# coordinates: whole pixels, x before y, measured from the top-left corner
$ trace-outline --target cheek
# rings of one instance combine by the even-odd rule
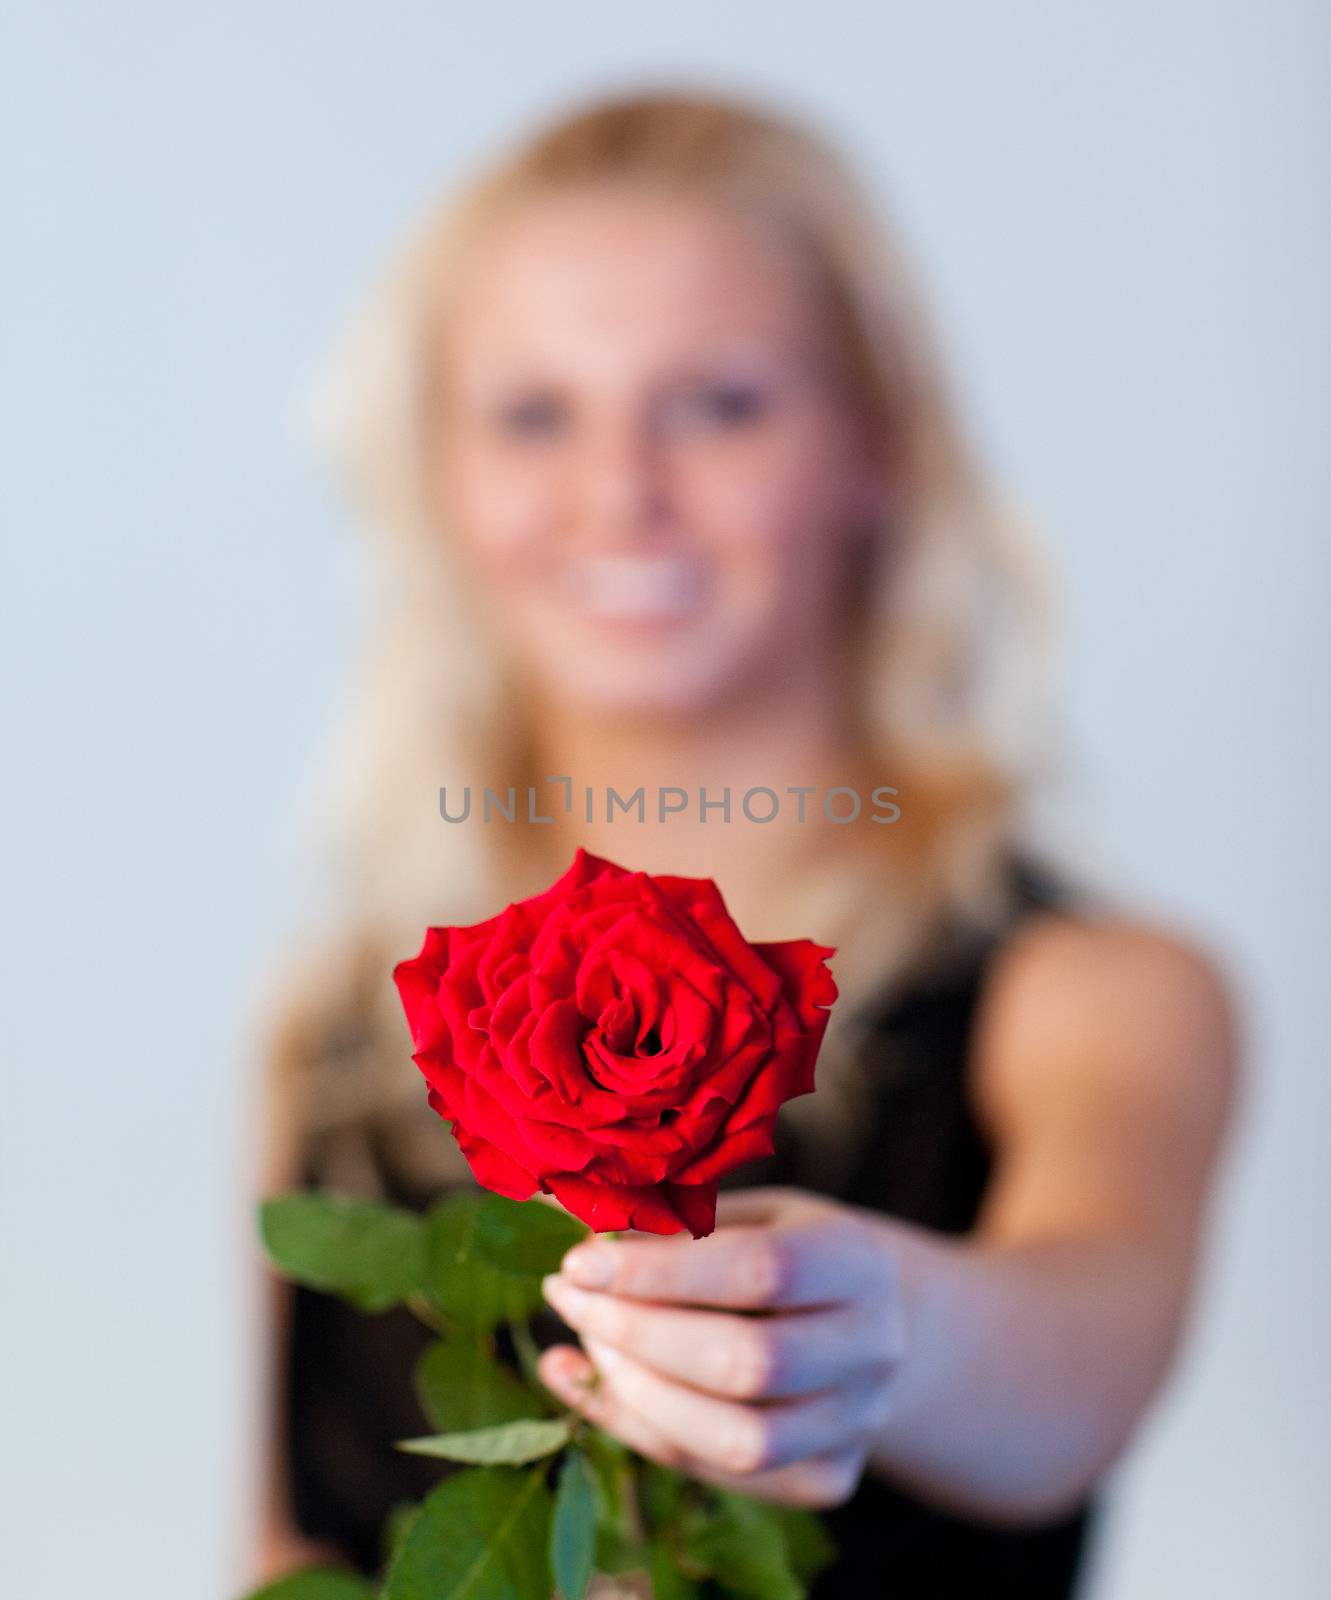
[[[458,447],[445,458],[442,477],[446,488],[441,496],[446,524],[482,580],[494,586],[507,587],[531,575],[531,563],[549,549],[556,528],[555,497],[548,470],[533,462],[516,463],[484,448]]]
[[[747,587],[752,601],[774,605],[825,587],[832,574],[839,570],[851,513],[850,465],[836,440],[792,436],[724,462],[701,462],[686,476],[689,519],[708,544],[720,570],[729,575],[733,585]]]

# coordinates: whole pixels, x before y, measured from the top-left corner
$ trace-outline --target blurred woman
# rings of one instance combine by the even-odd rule
[[[843,1554],[818,1596],[969,1594],[1004,1578],[1026,1597],[1072,1593],[1093,1493],[1157,1390],[1179,1336],[1234,1079],[1233,1026],[1222,983],[1204,955],[1055,867],[1030,830],[1030,796],[1048,761],[1039,666],[1042,595],[1020,537],[974,459],[942,380],[905,264],[838,160],[809,132],[763,111],[713,98],[646,94],[582,109],[521,146],[419,234],[348,345],[324,399],[351,489],[384,543],[377,625],[339,749],[338,903],[281,990],[267,1058],[265,1192],[314,1182],[421,1206],[471,1175],[420,1088],[389,974],[427,924],[477,921],[556,878],[579,846],[639,870],[714,877],[749,939],[809,936],[833,945],[840,994],[818,1067],[819,1091],[782,1108],[776,1155],[731,1176],[711,1238],[598,1240],[574,1253],[548,1290],[562,1335],[541,1357],[547,1385],[644,1455],[748,1494],[825,1510]],[[439,1469],[391,1448],[419,1427],[408,1376],[425,1336],[407,1316],[364,1319],[312,1294],[273,1289],[269,1475],[259,1566],[270,1575],[323,1548],[371,1570],[388,1509],[429,1489]],[[512,822],[482,799],[518,797]]]

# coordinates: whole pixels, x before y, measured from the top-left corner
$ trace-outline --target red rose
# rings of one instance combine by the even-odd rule
[[[703,1236],[714,1230],[718,1176],[746,1161],[772,1153],[776,1113],[783,1101],[813,1090],[815,1062],[837,988],[823,960],[835,950],[806,940],[751,945],[740,935],[713,881],[630,872],[579,849],[571,867],[551,888],[471,927],[430,928],[419,954],[393,970],[415,1047],[413,1057],[429,1084],[429,1103],[447,1121],[479,1183],[518,1201],[544,1190],[597,1232],[624,1229]]]

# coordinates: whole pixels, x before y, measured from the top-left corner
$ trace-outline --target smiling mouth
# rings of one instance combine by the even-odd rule
[[[591,619],[613,623],[645,624],[678,622],[694,615],[701,609],[705,590],[704,574],[700,562],[684,555],[587,555],[570,563],[569,590],[580,611]]]

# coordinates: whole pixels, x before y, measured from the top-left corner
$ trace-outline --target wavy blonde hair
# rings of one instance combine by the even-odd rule
[[[475,628],[463,573],[430,505],[423,439],[434,325],[460,259],[495,213],[532,195],[609,180],[650,183],[733,206],[773,227],[823,290],[844,365],[878,430],[896,489],[890,512],[872,533],[855,615],[847,618],[865,768],[900,789],[903,824],[870,832],[894,836],[891,888],[875,896],[862,873],[810,872],[803,900],[792,890],[789,929],[838,945],[835,969],[843,997],[826,1041],[819,1078],[833,1086],[793,1113],[830,1128],[854,1119],[845,1065],[869,998],[918,964],[949,917],[983,925],[1003,917],[1007,863],[1029,792],[1049,754],[1044,703],[1049,604],[1022,525],[983,479],[958,418],[902,248],[836,154],[813,132],[766,109],[706,94],[642,93],[586,106],[525,140],[411,236],[360,316],[345,329],[314,385],[314,427],[380,549],[382,588],[344,715],[317,773],[317,829],[339,888],[324,930],[276,980],[264,1054],[272,1066],[318,1080],[302,1098],[305,1133],[342,1155],[320,1161],[329,1181],[371,1186],[363,1130],[398,1118],[398,1147],[417,1150],[422,1173],[453,1144],[409,1117],[422,1102],[388,976],[393,960],[415,949],[425,923],[476,921],[540,885],[523,874],[522,828],[443,828],[436,809],[439,786],[524,784],[522,718],[491,642]]]

